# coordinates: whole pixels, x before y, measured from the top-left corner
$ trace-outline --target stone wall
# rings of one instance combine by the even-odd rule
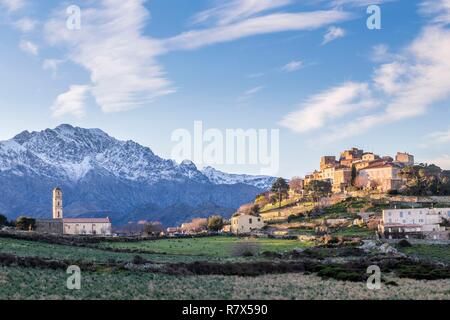
[[[49,219],[47,220],[36,220],[36,227],[35,231],[39,233],[58,234],[63,234],[63,221],[61,220]]]

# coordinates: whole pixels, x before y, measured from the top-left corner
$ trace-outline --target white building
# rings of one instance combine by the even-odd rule
[[[111,235],[111,223],[109,218],[76,218],[72,219],[65,218],[63,221],[64,234],[73,235]]]
[[[253,231],[262,229],[265,225],[262,218],[258,216],[254,216],[242,214],[243,215],[239,215],[232,217],[231,221],[231,225],[230,229],[232,233],[239,234],[244,234],[249,233]]]
[[[450,208],[420,208],[418,209],[395,209],[383,210],[382,220],[379,226],[379,231],[384,234],[388,238],[395,238],[402,237],[407,238],[417,236],[426,236],[426,234],[435,234],[437,238],[439,233],[446,233],[446,228],[440,225],[446,219],[450,219]]]
[[[63,194],[61,188],[55,188],[53,191],[53,221],[58,224],[57,228],[61,229],[61,221],[62,223],[62,228],[61,232],[64,234],[73,235],[112,235],[112,226],[109,218],[63,218]]]

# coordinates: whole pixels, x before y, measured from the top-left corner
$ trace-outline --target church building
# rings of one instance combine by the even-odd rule
[[[109,218],[63,218],[63,194],[61,188],[55,188],[53,191],[52,205],[53,211],[53,219],[41,220],[36,221],[36,232],[72,235],[102,235],[107,236],[112,234],[112,226]]]

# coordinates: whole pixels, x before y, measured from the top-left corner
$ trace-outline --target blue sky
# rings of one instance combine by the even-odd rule
[[[355,146],[384,155],[393,155],[399,150],[415,154],[417,161],[434,162],[450,170],[450,29],[450,0],[393,0],[389,1],[341,0],[235,0],[225,1],[139,0],[57,1],[0,0],[0,140],[6,140],[23,130],[39,130],[65,123],[86,127],[100,128],[117,138],[134,140],[150,148],[162,157],[169,158],[174,144],[170,136],[178,127],[193,131],[194,121],[201,120],[206,129],[280,129],[280,176],[302,175],[315,169],[322,154],[337,154],[341,150]],[[369,30],[366,25],[368,5],[377,3],[381,9],[382,30]],[[66,26],[70,4],[81,8],[81,29],[69,30]],[[259,174],[259,167],[251,165],[216,165],[221,170]]]

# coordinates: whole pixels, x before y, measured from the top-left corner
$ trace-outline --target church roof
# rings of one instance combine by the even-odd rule
[[[108,218],[64,218],[63,221],[65,223],[110,223],[110,219]]]

